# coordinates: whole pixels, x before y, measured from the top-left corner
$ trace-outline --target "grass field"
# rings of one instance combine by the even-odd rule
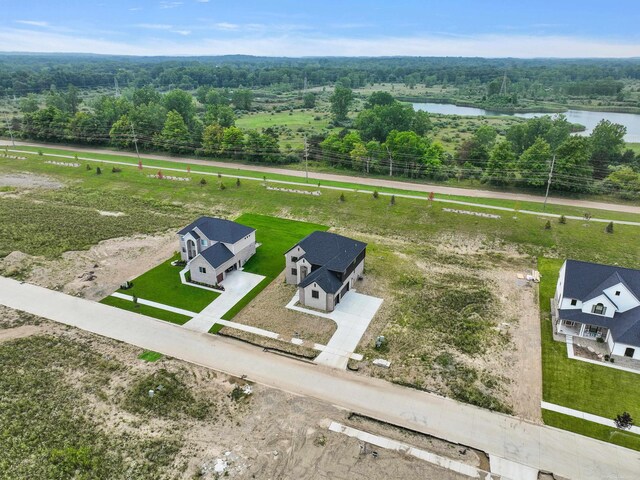
[[[138,356],[138,358],[147,362],[155,362],[164,356],[160,353],[148,350],[145,350],[143,353]]]
[[[172,266],[171,262],[180,259],[179,254],[175,256],[146,272],[132,281],[133,287],[127,290],[119,289],[118,292],[129,295],[198,313],[202,310],[220,295],[219,293],[183,284],[178,273],[185,267]]]
[[[542,277],[540,285],[540,303],[542,334],[543,400],[560,405],[612,419],[618,414],[628,410],[634,419],[640,418],[640,405],[637,400],[640,396],[640,375],[569,359],[566,354],[566,344],[553,340],[549,300],[555,293],[555,288],[562,260],[541,258],[537,264]],[[623,445],[640,451],[640,436],[634,435],[551,412],[544,412],[545,423]]]
[[[545,208],[541,202],[532,202],[461,196],[455,195],[437,194],[435,199],[461,201],[478,204],[482,204],[506,208],[575,216],[582,217],[585,212],[584,208],[571,207],[549,204]],[[235,178],[236,176],[251,177],[259,181],[267,180],[304,183],[304,178],[281,174],[266,173],[248,170],[238,170],[233,168],[203,165],[191,166],[191,177],[195,180],[200,180],[199,172],[211,175],[221,174]],[[372,192],[376,190],[381,193],[394,194],[408,194],[428,198],[428,193],[411,190],[411,184],[404,188],[371,187],[349,182],[340,182],[314,179],[311,170],[309,184],[324,187],[333,187]],[[137,166],[139,160],[132,156],[125,156],[106,153],[81,153],[80,157],[98,160],[122,162]],[[153,173],[158,172],[154,169],[179,169],[184,176],[187,166],[178,159],[174,161],[144,159],[143,163],[145,167],[153,168]],[[613,220],[640,221],[640,215],[592,209],[588,212],[595,218],[604,218]],[[68,155],[72,158],[75,154],[72,150],[26,147],[18,147],[24,151],[33,151],[40,150],[45,153]],[[323,172],[347,175],[355,175],[352,171],[329,168],[320,164],[311,167]],[[580,196],[576,198],[587,200],[608,201],[615,203],[626,203],[620,199],[610,198]],[[476,185],[476,187],[487,190],[492,188],[487,185]],[[382,175],[371,175],[367,178],[389,178]],[[290,165],[290,169],[299,170],[300,165]],[[455,187],[465,186],[456,184]],[[395,180],[402,181],[402,177]],[[418,181],[416,183],[428,183]]]
[[[99,302],[108,305],[151,317],[179,325],[182,325],[192,318],[165,310],[145,305],[135,304],[131,301],[109,296]]]

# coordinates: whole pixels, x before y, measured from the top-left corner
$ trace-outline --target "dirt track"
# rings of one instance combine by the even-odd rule
[[[480,190],[429,184],[371,178],[315,172],[310,172],[313,180],[344,182],[369,186],[403,189],[420,192],[433,192],[437,194],[455,195],[479,198],[488,198],[518,201],[527,201],[540,203],[544,202],[544,197],[530,194]],[[306,172],[281,168],[253,165],[186,158],[182,158],[160,155],[141,154],[141,158],[172,161],[186,164],[205,165],[266,173],[278,174],[304,178]],[[618,204],[554,197],[549,197],[547,203],[589,209],[597,209],[628,213],[640,214],[640,206]],[[80,152],[106,154],[132,157],[132,152],[123,152],[101,149],[95,149],[55,144],[16,142],[16,146],[31,146],[72,150]],[[0,145],[11,145],[7,140],[0,140]]]

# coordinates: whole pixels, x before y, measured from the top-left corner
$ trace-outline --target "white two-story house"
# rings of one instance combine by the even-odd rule
[[[556,332],[562,334],[596,339],[601,338],[607,344],[609,352],[613,355],[624,356],[640,360],[640,270],[604,265],[572,260],[566,260],[560,270],[555,297],[556,321]]]
[[[366,244],[340,235],[322,231],[316,231],[306,237],[285,253],[286,267],[286,283],[298,286],[299,296],[299,301],[302,305],[328,312],[333,311],[342,298],[353,288],[356,281],[364,273],[364,261],[366,253]]]
[[[182,260],[187,262],[192,281],[213,286],[221,284],[229,272],[241,268],[256,251],[255,229],[235,222],[223,219],[210,217],[201,217],[178,232],[180,244],[180,252]]]

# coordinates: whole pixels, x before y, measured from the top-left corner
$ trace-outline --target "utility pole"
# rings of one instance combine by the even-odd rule
[[[393,176],[393,158],[390,151],[388,147],[386,147],[388,155],[389,155],[389,168],[390,168],[389,172],[389,176]]]
[[[308,147],[306,133],[304,136],[304,148],[305,168],[305,173],[306,183],[310,182],[309,181],[308,172]]]
[[[554,155],[552,159],[548,180],[545,197],[543,206],[543,210],[546,210],[547,199],[548,197],[553,173],[555,161],[556,156]]]
[[[134,143],[137,156],[137,157],[140,163],[140,157],[137,143],[137,139],[134,128],[133,121],[131,124],[131,128],[133,137],[133,141]]]

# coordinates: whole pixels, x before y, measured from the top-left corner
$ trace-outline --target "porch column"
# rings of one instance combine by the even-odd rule
[[[586,324],[581,324],[579,336],[582,337],[584,336],[584,332],[586,328]]]
[[[563,321],[562,319],[558,319],[558,321],[556,323],[556,333],[560,333],[561,329],[563,325]]]

